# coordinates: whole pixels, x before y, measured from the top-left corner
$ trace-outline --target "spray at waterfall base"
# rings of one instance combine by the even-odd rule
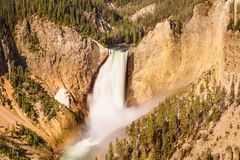
[[[91,155],[91,158],[95,158],[91,153],[99,147],[105,147],[102,146],[104,142],[112,133],[118,129],[123,127],[142,116],[153,108],[147,106],[139,107],[125,107],[125,89],[128,52],[116,51],[112,50],[109,54],[108,58],[100,70],[98,76],[94,85],[93,92],[88,98],[88,103],[90,107],[90,112],[89,116],[88,129],[86,135],[84,139],[71,146],[65,150],[61,159],[62,160],[89,160]]]

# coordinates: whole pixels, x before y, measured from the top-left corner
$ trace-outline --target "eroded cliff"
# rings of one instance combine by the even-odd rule
[[[155,29],[144,38],[136,48],[131,49],[131,56],[130,58],[131,62],[129,66],[129,73],[128,102],[130,104],[137,104],[142,103],[156,95],[169,91],[173,91],[188,84],[199,77],[203,72],[208,70],[214,66],[214,67],[218,68],[218,79],[223,79],[223,67],[225,63],[224,59],[225,55],[225,45],[227,45],[226,37],[228,36],[227,27],[229,20],[229,15],[230,1],[208,1],[203,4],[196,6],[194,10],[193,17],[185,24],[181,35],[175,34],[172,29],[172,25],[170,20],[158,24]]]
[[[0,46],[0,65],[1,63],[0,68],[0,74],[2,74],[6,72],[8,68],[7,63],[8,59],[7,61],[7,57],[6,53],[8,52],[5,47],[4,41],[2,39]]]
[[[32,75],[43,83],[43,84],[52,96],[54,96],[60,88],[64,88],[69,92],[71,99],[71,105],[70,107],[75,113],[86,114],[87,109],[86,105],[87,95],[90,92],[93,81],[99,68],[107,56],[107,52],[105,48],[92,39],[81,36],[74,30],[68,27],[58,25],[45,19],[40,19],[36,16],[32,16],[31,18],[22,22],[17,25],[15,30],[16,44],[21,53],[21,55],[25,57],[28,68]]]
[[[3,38],[0,43],[0,72],[1,76],[0,93],[0,102],[6,107],[5,112],[13,117],[5,119],[3,116],[4,125],[6,121],[5,127],[12,125],[14,126],[17,122],[34,131],[46,140],[51,147],[58,148],[62,148],[65,143],[69,140],[68,137],[74,137],[74,131],[78,131],[79,127],[83,122],[88,113],[87,96],[91,91],[94,81],[100,67],[108,56],[106,48],[90,38],[83,37],[72,28],[60,25],[42,17],[41,19],[35,15],[16,24],[14,35],[10,38],[14,37],[13,41]],[[53,98],[62,87],[67,90],[70,101],[70,106],[61,105],[54,102]],[[13,68],[13,73],[10,72]]]

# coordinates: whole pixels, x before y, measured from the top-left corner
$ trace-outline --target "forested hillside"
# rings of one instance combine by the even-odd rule
[[[107,45],[111,45],[124,42],[129,43],[134,43],[138,41],[138,39],[132,39],[136,34],[141,32],[141,36],[143,33],[138,26],[133,24],[118,13],[113,9],[107,6],[103,0],[62,0],[58,1],[54,0],[38,0],[34,1],[30,0],[26,0],[22,1],[18,0],[12,0],[8,1],[2,0],[0,2],[0,13],[1,21],[5,28],[10,29],[8,30],[13,31],[15,25],[18,21],[30,16],[36,14],[40,17],[44,17],[56,22],[57,22],[61,25],[68,25],[76,29],[77,31],[86,36],[90,36],[103,44]],[[99,28],[102,24],[104,28],[102,32]],[[114,34],[117,30],[118,35]]]
[[[141,119],[134,122],[126,129],[127,138],[121,139],[116,139],[115,143],[111,143],[109,146],[109,150],[105,157],[105,160],[113,160],[111,159],[120,160],[126,159],[133,160],[163,160],[170,159],[174,152],[178,149],[189,139],[197,140],[202,139],[207,142],[207,134],[201,134],[200,131],[210,125],[211,122],[214,126],[218,122],[224,112],[232,105],[239,108],[240,100],[240,85],[234,82],[232,82],[231,88],[229,93],[219,82],[217,82],[213,75],[213,72],[208,72],[199,80],[193,84],[187,89],[173,96],[168,98],[163,102],[151,113]],[[181,151],[180,159],[182,159],[186,156],[188,156],[191,150],[191,146],[186,149]],[[205,156],[200,156],[201,159],[212,159],[213,155],[210,148]],[[238,93],[236,90],[238,86]],[[227,145],[223,147],[227,148]]]
[[[42,137],[38,136],[36,133],[25,127],[21,125],[17,124],[16,128],[12,130],[8,130],[6,129],[4,133],[0,133],[0,159],[8,159],[20,160],[41,159],[53,159],[54,155],[51,148],[47,145],[46,141],[44,141]],[[34,155],[32,153],[33,151]]]
[[[233,3],[230,10],[231,17],[228,27],[224,26],[225,22],[225,13],[230,11],[222,11],[225,4],[215,4],[210,0],[0,0],[0,107],[7,110],[18,118],[14,119],[9,118],[14,127],[8,127],[0,124],[0,156],[12,159],[58,159],[64,144],[74,140],[67,139],[80,130],[78,136],[85,132],[86,128],[85,123],[89,120],[90,104],[88,104],[88,95],[92,93],[99,71],[104,64],[109,52],[108,48],[119,46],[134,46],[129,50],[127,86],[135,86],[133,100],[145,99],[145,94],[151,98],[163,89],[175,84],[170,81],[178,81],[178,76],[182,78],[179,83],[184,83],[180,91],[173,87],[174,94],[161,103],[150,113],[132,123],[126,130],[126,137],[111,143],[105,157],[106,160],[165,160],[174,157],[175,151],[179,150],[181,159],[190,155],[191,148],[181,150],[188,139],[195,141],[199,139],[207,140],[206,135],[199,133],[211,124],[216,125],[224,114],[232,107],[239,108],[240,100],[240,87],[239,80],[228,82],[230,87],[215,79],[215,71],[209,71],[210,68],[220,56],[219,51],[226,53],[223,28],[228,28],[228,33],[239,30],[239,22],[234,24]],[[61,89],[66,89],[67,100],[69,100],[70,106],[65,106],[56,101],[53,96]],[[148,12],[141,14],[134,20],[130,17],[148,6],[154,6],[153,12]],[[237,66],[238,62],[235,57],[239,49],[235,46],[230,46],[234,51],[234,55],[227,64]],[[193,20],[187,23],[192,18],[194,6],[200,3],[205,3],[196,8]],[[206,159],[212,159],[213,155],[211,150],[207,150]],[[184,85],[193,82],[188,87]],[[228,56],[221,55],[227,60]],[[237,77],[236,73],[230,74],[234,76]],[[22,119],[17,125],[18,119]],[[127,89],[125,94],[130,93]],[[204,75],[199,79],[199,75]],[[232,43],[238,40],[240,36]]]
[[[0,14],[1,28],[4,27],[12,32],[15,26],[18,21],[37,13],[38,17],[44,17],[63,25],[67,25],[73,27],[80,33],[86,36],[89,36],[108,46],[112,46],[116,44],[123,43],[133,44],[139,42],[146,33],[154,28],[157,23],[164,20],[172,15],[173,26],[172,26],[176,33],[181,33],[183,23],[191,17],[194,5],[206,1],[204,0],[176,0],[172,1],[164,0],[150,0],[139,1],[141,0],[133,1],[129,0],[125,1],[113,0],[114,1],[106,0],[38,0],[34,1],[30,0],[22,0],[24,1],[16,0],[0,0]],[[127,18],[138,10],[152,3],[157,3],[154,15],[148,15],[143,18],[139,18],[136,22],[132,22]],[[111,7],[110,3],[112,3],[118,8]]]
[[[114,0],[108,0],[111,2],[115,4],[116,4],[121,15],[131,16],[132,15],[137,11],[151,4],[156,4],[155,10],[153,14],[149,14],[143,17],[139,17],[137,21],[133,23],[139,26],[142,26],[143,28],[144,33],[148,33],[151,30],[153,30],[156,24],[170,17],[171,17],[172,23],[172,28],[177,34],[181,34],[183,28],[183,24],[190,19],[193,13],[193,9],[196,4],[202,3],[206,1],[210,4],[212,2],[205,0],[170,0],[172,1],[166,0]]]

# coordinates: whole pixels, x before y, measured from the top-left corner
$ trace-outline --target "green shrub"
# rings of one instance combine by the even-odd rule
[[[16,69],[15,71],[11,73],[10,77],[11,83],[14,88],[15,91],[14,96],[17,102],[21,108],[27,115],[30,118],[36,122],[37,122],[38,115],[34,107],[37,101],[41,101],[41,110],[48,119],[49,120],[54,117],[55,117],[59,109],[59,105],[60,105],[53,97],[49,96],[42,86],[30,78],[27,72],[22,71],[22,69]]]
[[[122,159],[122,157],[129,157],[126,159],[150,159],[154,156],[159,156],[155,159],[161,160],[170,159],[176,147],[180,145],[179,141],[183,142],[190,137],[202,138],[205,142],[208,138],[208,134],[203,134],[201,135],[197,134],[201,126],[203,127],[208,125],[210,121],[216,122],[221,118],[221,114],[224,110],[224,106],[221,109],[221,105],[227,105],[219,102],[219,99],[225,102],[231,96],[226,94],[226,90],[220,86],[222,85],[212,87],[210,81],[210,75],[205,81],[206,88],[202,87],[200,95],[197,91],[199,87],[194,85],[189,91],[185,91],[167,99],[156,107],[154,111],[137,121],[128,126],[126,130],[126,139],[119,140],[118,138],[113,147],[112,145],[107,155],[113,156],[113,159]],[[207,159],[213,159],[210,151],[206,156]],[[183,156],[190,152],[191,148],[189,150],[183,151]],[[209,134],[213,133],[212,129]],[[117,156],[120,152],[121,156]],[[136,150],[139,152],[136,154]]]
[[[233,30],[234,28],[234,20],[231,18],[227,26],[227,30]]]
[[[27,141],[29,145],[33,145],[38,147],[41,146],[45,145],[46,143],[44,139],[36,134],[36,132],[32,131],[31,130],[27,128],[22,125],[20,125],[17,132],[16,132],[18,136],[25,136]]]
[[[10,158],[8,159],[19,160],[30,160],[30,159],[27,155],[26,150],[16,143],[9,139],[5,135],[1,134],[0,135],[0,153],[8,157]]]

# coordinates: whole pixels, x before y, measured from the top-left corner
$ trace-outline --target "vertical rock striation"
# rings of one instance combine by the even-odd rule
[[[58,25],[45,19],[40,19],[36,16],[32,16],[28,21],[26,20],[18,24],[15,30],[16,34],[16,44],[21,53],[26,59],[27,65],[32,75],[41,80],[49,92],[52,96],[56,94],[59,88],[64,88],[71,94],[71,104],[70,108],[75,112],[86,113],[87,108],[86,106],[87,96],[91,89],[94,78],[99,68],[107,56],[105,48],[90,38],[85,38],[77,33],[76,31],[68,27]],[[30,37],[32,41],[28,41]]]
[[[229,15],[230,1],[220,0],[222,1],[216,1],[206,2],[197,6],[194,8],[193,17],[184,25],[183,32],[181,35],[174,34],[171,28],[170,22],[166,21],[157,25],[155,29],[151,32],[142,40],[138,46],[130,51],[131,53],[129,69],[128,100],[128,104],[137,104],[142,103],[156,95],[170,91],[173,91],[190,83],[199,77],[203,73],[213,67],[216,67],[218,71],[218,79],[223,80],[223,70],[225,53],[226,37],[229,33],[227,31],[227,25],[229,21]]]

